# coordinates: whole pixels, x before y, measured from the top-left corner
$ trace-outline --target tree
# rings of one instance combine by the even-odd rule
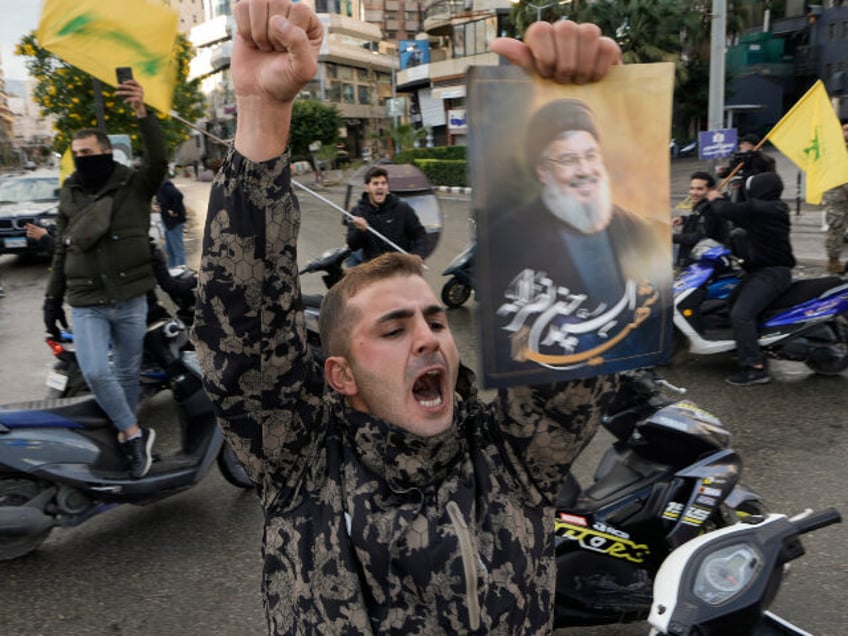
[[[540,18],[545,21],[552,22],[568,17],[568,13],[571,9],[571,3],[562,0],[558,2],[554,0],[538,0],[534,2],[530,0],[520,0],[510,7],[510,19],[515,28],[515,33],[522,37],[528,26]]]
[[[675,128],[680,134],[689,135],[698,131],[707,109],[712,1],[708,0],[602,0],[595,2],[582,4],[577,15],[578,21],[589,21],[598,24],[604,34],[614,38],[621,48],[624,63],[641,63],[667,61],[675,63]],[[739,34],[746,26],[751,0],[727,0],[726,32],[729,37]]]
[[[293,104],[293,110],[289,138],[292,157],[309,157],[309,144],[315,141],[320,141],[323,147],[334,147],[338,139],[340,129],[343,125],[343,120],[340,112],[336,106],[326,104],[318,100],[306,99],[296,99]]]
[[[69,147],[73,133],[78,129],[98,126],[92,76],[76,67],[68,64],[39,45],[35,33],[31,32],[19,41],[14,54],[31,58],[26,63],[29,74],[37,82],[32,96],[44,115],[53,115],[56,119],[53,149],[61,154]],[[188,121],[197,121],[204,113],[204,101],[199,89],[199,80],[186,81],[193,48],[182,34],[178,34],[172,55],[176,64],[177,78],[171,109]],[[113,87],[102,84],[105,123],[108,133],[128,133],[132,141],[134,154],[141,151],[141,142],[132,109],[115,96]],[[172,151],[181,143],[189,139],[191,131],[187,127],[163,113],[151,109],[162,122],[168,149]]]
[[[400,123],[395,126],[394,123],[390,129],[390,133],[397,146],[397,152],[403,152],[411,149],[416,146],[414,142],[426,139],[428,133],[426,129],[422,128],[416,128],[412,123]]]

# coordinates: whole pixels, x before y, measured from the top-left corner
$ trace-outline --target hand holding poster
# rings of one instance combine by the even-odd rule
[[[573,379],[655,364],[666,355],[671,332],[671,249],[668,152],[673,71],[670,64],[615,67],[603,82],[582,86],[554,84],[509,67],[481,67],[470,70],[469,97],[473,205],[478,217],[479,269],[483,378],[485,386],[503,386]]]

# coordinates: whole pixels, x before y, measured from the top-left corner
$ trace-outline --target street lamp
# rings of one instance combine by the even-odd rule
[[[541,21],[541,17],[542,11],[551,7],[568,3],[572,0],[560,0],[543,4],[539,4],[532,2],[525,2],[524,5],[536,10],[536,21]],[[521,4],[521,0],[512,0],[513,4]]]

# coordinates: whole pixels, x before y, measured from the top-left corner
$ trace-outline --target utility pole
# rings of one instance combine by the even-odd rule
[[[725,90],[725,44],[726,22],[726,0],[712,0],[710,64],[708,112],[708,130],[719,130],[724,128],[723,121]]]

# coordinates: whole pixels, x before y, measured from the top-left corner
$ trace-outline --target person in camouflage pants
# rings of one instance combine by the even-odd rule
[[[848,229],[848,182],[824,192],[822,203],[825,209],[825,219],[827,226],[827,235],[825,241],[825,248],[828,259],[827,268],[829,272],[842,274],[846,270],[846,266],[842,264],[841,259],[842,248],[845,240],[845,234]],[[841,119],[843,135],[848,146],[848,119]]]
[[[307,345],[296,256],[300,211],[292,190],[287,140],[293,99],[315,72],[323,29],[309,6],[284,0],[243,0],[235,5],[237,26],[231,65],[240,115],[235,141],[213,183],[205,231],[194,335],[207,389],[229,440],[255,484],[265,513],[263,588],[268,631],[273,634],[542,634],[551,632],[556,574],[553,527],[556,494],[572,460],[591,438],[618,383],[615,377],[600,377],[546,386],[503,389],[489,404],[477,398],[471,373],[461,365],[444,309],[423,276],[419,257],[390,253],[354,269],[329,292],[322,308],[320,326],[326,361],[321,369]],[[596,80],[620,59],[620,50],[593,26],[564,22],[532,26],[523,42],[497,41],[492,48],[523,66],[565,80]]]

